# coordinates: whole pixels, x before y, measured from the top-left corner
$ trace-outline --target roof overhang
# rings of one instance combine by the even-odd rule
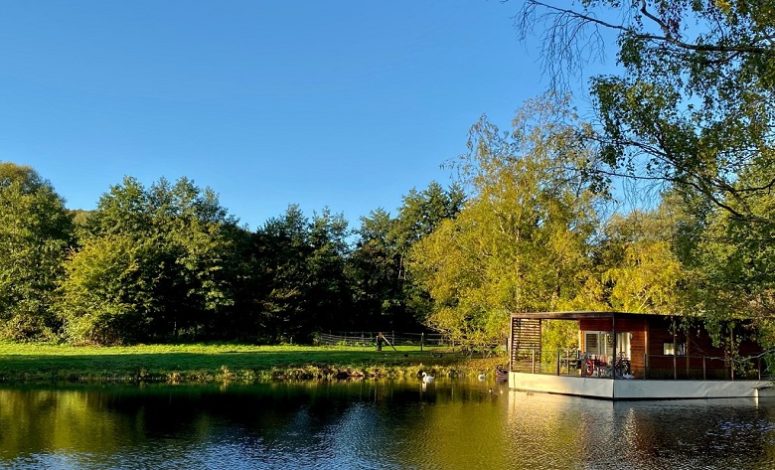
[[[647,313],[621,312],[619,311],[557,311],[553,312],[528,312],[512,313],[511,318],[530,319],[563,320],[597,319],[620,318],[642,318],[646,317],[653,318],[669,318],[682,317],[679,315],[671,315]]]

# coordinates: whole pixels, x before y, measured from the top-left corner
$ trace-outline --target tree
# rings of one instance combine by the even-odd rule
[[[31,168],[0,161],[0,335],[17,340],[52,338],[59,324],[51,310],[51,292],[62,273],[62,263],[71,240],[72,225],[62,199],[56,193],[50,183],[44,180]]]
[[[603,238],[596,244],[593,258],[596,264],[573,303],[577,307],[582,309],[671,314],[682,313],[685,308],[683,294],[687,286],[688,273],[676,252],[678,233],[677,219],[666,204],[653,211],[634,211],[625,215],[615,214],[603,228]]]
[[[454,218],[461,210],[465,201],[465,192],[460,184],[452,184],[447,191],[438,182],[432,181],[425,190],[419,191],[412,189],[405,195],[392,231],[392,236],[401,253],[404,253],[415,243],[423,237],[433,232],[438,225],[446,219]]]
[[[299,338],[309,332],[312,322],[307,316],[308,308],[305,295],[309,280],[309,273],[307,269],[307,259],[311,250],[308,238],[309,222],[297,205],[290,205],[283,216],[269,219],[256,233],[254,283],[258,289],[253,293],[256,318],[254,327],[256,335],[260,338],[274,342],[293,337]]]
[[[347,239],[350,233],[347,222],[341,214],[333,214],[326,208],[319,214],[314,214],[311,223],[309,236],[312,250],[308,262],[308,270],[310,277],[309,304],[317,324],[331,329],[346,330],[357,325],[352,310],[352,294],[346,272],[346,261],[349,254]]]
[[[373,330],[383,330],[396,329],[396,324],[401,325],[400,321],[405,312],[405,303],[402,290],[403,280],[400,276],[401,258],[393,235],[396,222],[386,210],[378,209],[361,218],[361,225],[358,231],[359,237],[348,260],[348,273],[353,293],[354,309],[362,328]]]
[[[109,235],[90,239],[79,251],[73,254],[66,265],[67,276],[61,287],[57,305],[65,320],[65,337],[74,342],[94,342],[100,344],[118,344],[142,340],[150,337],[150,325],[156,311],[160,308],[159,301],[154,295],[154,288],[145,284],[153,278],[153,273],[148,272],[154,265],[154,247],[147,241],[138,241],[123,235]]]
[[[569,139],[574,140],[572,127],[558,126],[552,119],[553,109],[544,102],[536,102],[528,105],[516,119],[512,136],[506,136],[484,119],[473,127],[469,144],[470,152],[460,163],[461,171],[476,192],[456,218],[444,221],[433,233],[419,241],[412,250],[410,269],[434,299],[434,308],[428,320],[429,325],[445,333],[457,342],[474,349],[486,347],[502,339],[510,312],[552,310],[564,305],[575,296],[579,277],[586,271],[588,263],[589,241],[596,224],[595,210],[596,198],[582,176],[566,170],[566,164],[587,156],[584,149],[568,145]]]
[[[146,189],[134,178],[126,178],[121,185],[114,186],[100,199],[97,209],[87,218],[82,251],[70,257],[67,267],[68,275],[60,287],[64,300],[58,305],[68,333],[73,340],[122,342],[139,340],[177,338],[180,333],[195,337],[215,321],[213,319],[233,303],[230,280],[225,270],[231,252],[229,230],[236,223],[226,213],[211,190],[198,188],[191,181],[184,178],[171,185],[163,179]],[[126,328],[125,319],[143,319],[135,328]],[[89,287],[104,281],[104,288],[89,291]],[[121,282],[112,282],[107,277],[119,275]]]
[[[272,342],[293,340],[301,342],[309,340],[316,331],[345,329],[353,325],[352,298],[351,288],[346,271],[346,264],[349,251],[347,240],[349,233],[348,224],[342,216],[333,214],[327,209],[309,219],[302,212],[298,206],[291,205],[283,216],[270,219],[256,232],[255,281],[258,288],[255,292],[256,334],[263,339]]]
[[[397,217],[393,218],[383,209],[376,210],[361,219],[359,238],[349,259],[349,274],[353,288],[355,309],[363,328],[371,329],[416,330],[421,328],[430,311],[432,301],[426,290],[416,282],[406,268],[406,259],[413,245],[423,237],[431,233],[445,220],[453,218],[460,212],[466,197],[461,186],[455,183],[446,189],[436,182],[432,182],[423,190],[412,189],[404,196]]]
[[[462,209],[467,197],[462,186],[454,183],[446,190],[434,180],[424,191],[411,190],[404,198],[391,233],[398,254],[398,276],[401,292],[401,301],[407,322],[425,322],[432,308],[432,300],[427,290],[413,278],[411,271],[406,268],[406,261],[414,245],[424,237],[430,234],[446,220],[455,218]]]
[[[522,33],[528,33],[534,24],[544,20],[548,22],[544,43],[547,63],[556,71],[580,65],[591,44],[604,44],[608,32],[616,36],[620,74],[593,77],[590,88],[600,126],[586,130],[581,137],[599,147],[592,167],[601,177],[618,176],[668,183],[682,192],[697,193],[747,223],[771,223],[772,214],[761,214],[754,210],[756,193],[771,190],[775,185],[775,115],[771,112],[775,101],[775,12],[770,2],[753,0],[725,1],[665,0],[582,0],[579,9],[569,9],[534,0],[526,0],[522,13]],[[747,171],[759,171],[762,177],[742,185],[737,176]]]
[[[695,251],[696,261],[692,267],[692,290],[696,307],[714,324],[722,320],[745,318],[753,320],[764,344],[775,344],[775,253],[775,222],[751,224],[729,212],[716,210],[709,215],[707,227]],[[775,190],[751,195],[746,202],[753,215],[763,220],[775,211]],[[742,187],[761,184],[770,177],[767,173],[758,169],[743,173],[738,184]],[[738,204],[735,200],[729,204]]]

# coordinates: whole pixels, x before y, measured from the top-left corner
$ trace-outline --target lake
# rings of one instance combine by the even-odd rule
[[[746,399],[736,400],[642,402],[615,403],[579,398],[515,392],[493,383],[438,382],[423,388],[419,382],[364,382],[304,384],[273,383],[250,386],[179,386],[33,387],[0,389],[0,468],[224,468],[297,468],[378,469],[411,468],[445,469],[468,468],[625,468],[630,469],[775,468],[775,401]]]

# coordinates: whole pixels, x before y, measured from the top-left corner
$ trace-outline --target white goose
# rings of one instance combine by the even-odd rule
[[[422,380],[423,384],[428,384],[433,382],[435,378],[435,377],[430,375],[423,371],[421,375],[422,375]]]

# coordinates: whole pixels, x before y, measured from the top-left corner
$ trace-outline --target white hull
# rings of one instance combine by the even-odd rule
[[[724,398],[756,398],[767,395],[775,394],[770,380],[741,380],[737,381],[705,380],[636,380],[596,378],[586,378],[509,372],[509,388],[517,390],[570,395],[613,400],[697,399]]]

